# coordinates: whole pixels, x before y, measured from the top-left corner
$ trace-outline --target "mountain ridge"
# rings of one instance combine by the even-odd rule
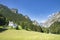
[[[47,21],[43,24],[43,26],[48,27],[50,27],[53,23],[57,21],[60,22],[60,12],[57,12],[55,13],[49,17]]]

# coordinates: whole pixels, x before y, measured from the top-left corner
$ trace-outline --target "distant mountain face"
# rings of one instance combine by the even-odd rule
[[[1,14],[5,17],[6,17],[8,21],[12,21],[18,24],[20,24],[22,22],[30,22],[32,21],[28,18],[24,18],[26,17],[20,13],[19,15],[19,13],[15,13],[11,11],[11,9],[4,5],[0,4],[0,14]]]
[[[55,13],[49,17],[49,18],[43,25],[43,26],[48,27],[50,27],[53,23],[57,21],[60,22],[60,12],[56,12],[58,13]]]

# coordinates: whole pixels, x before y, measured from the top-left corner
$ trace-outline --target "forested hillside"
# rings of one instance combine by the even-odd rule
[[[58,34],[60,34],[60,22],[56,21],[58,22],[54,22],[49,28],[51,33]]]
[[[1,4],[0,5],[0,14],[2,14],[5,18],[6,16],[7,20],[12,21],[16,23],[20,24],[20,22],[24,21],[27,22],[25,21],[30,22],[32,21],[30,19],[26,19],[22,14],[14,13],[6,6],[5,6]]]
[[[22,28],[23,29],[36,31],[40,31],[38,32],[42,31],[41,27],[36,25],[33,25],[33,23],[29,17],[27,16],[22,15],[24,14],[19,13],[15,13],[11,11],[11,9],[4,5],[0,4],[0,14],[4,16],[8,22],[11,21],[12,21],[17,24],[21,26]]]

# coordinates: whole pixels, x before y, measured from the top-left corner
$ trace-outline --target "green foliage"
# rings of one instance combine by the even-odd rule
[[[50,29],[50,32],[56,34],[60,34],[60,22],[57,22],[53,23],[49,29]]]
[[[41,27],[36,25],[32,25],[33,27],[32,31],[33,29],[33,31],[42,32],[42,28]]]
[[[0,13],[0,26],[2,26],[6,24],[6,18],[2,15]]]
[[[18,27],[20,31],[22,28],[19,24]]]
[[[43,27],[42,28],[43,33],[49,33],[49,28]]]

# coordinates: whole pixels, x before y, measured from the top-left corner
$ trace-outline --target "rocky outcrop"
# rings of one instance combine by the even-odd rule
[[[49,17],[47,21],[43,24],[43,26],[47,27],[51,27],[49,26],[51,25],[55,22],[57,21],[60,22],[60,12],[56,12],[58,13],[55,13]]]

